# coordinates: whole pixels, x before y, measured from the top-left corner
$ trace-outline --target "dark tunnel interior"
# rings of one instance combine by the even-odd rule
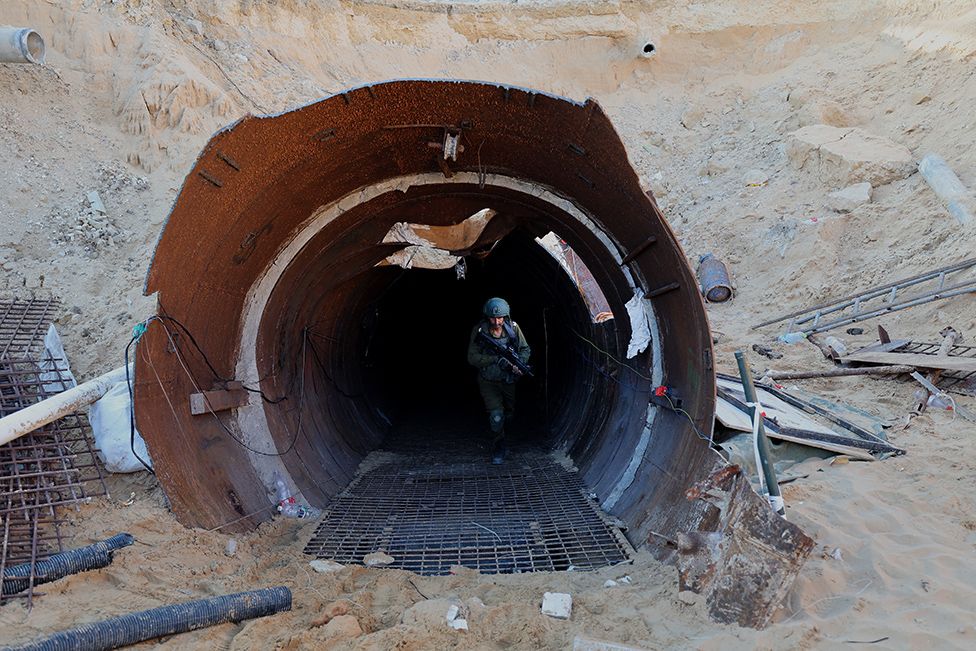
[[[556,260],[527,233],[516,229],[482,256],[467,256],[463,280],[455,270],[397,269],[374,270],[394,276],[377,299],[364,310],[362,325],[365,334],[362,354],[366,387],[373,403],[392,423],[391,433],[416,430],[414,425],[450,420],[458,424],[457,436],[485,436],[487,432],[476,381],[477,371],[465,360],[471,329],[481,318],[483,303],[492,296],[503,296],[511,305],[513,319],[520,325],[532,349],[533,377],[519,380],[516,417],[508,437],[516,441],[550,445],[556,442],[562,422],[559,417],[574,386],[588,385],[591,372],[580,335],[591,339],[593,325],[578,289]],[[613,327],[611,321],[599,327]]]

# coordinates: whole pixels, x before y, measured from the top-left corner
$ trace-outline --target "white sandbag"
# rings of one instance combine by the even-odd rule
[[[90,407],[89,418],[100,457],[109,473],[129,473],[146,469],[133,454],[130,445],[130,401],[126,382],[118,382],[105,395]],[[138,431],[135,431],[134,450],[144,460],[152,466],[145,443]]]

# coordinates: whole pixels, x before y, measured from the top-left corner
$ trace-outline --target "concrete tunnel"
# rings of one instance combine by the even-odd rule
[[[187,176],[158,242],[144,291],[157,294],[161,322],[151,325],[136,349],[135,414],[174,514],[187,526],[247,532],[274,515],[276,476],[320,509],[351,481],[361,461],[402,423],[475,414],[459,435],[482,436],[488,431],[464,349],[485,298],[504,295],[533,347],[536,377],[519,385],[521,432],[542,446],[567,452],[604,509],[624,522],[633,545],[657,547],[682,532],[715,526],[714,508],[685,494],[724,463],[708,446],[715,402],[711,341],[702,299],[686,258],[653,198],[642,187],[606,114],[592,99],[582,103],[522,88],[479,82],[405,80],[359,87],[275,116],[244,118],[213,136]],[[595,320],[578,287],[536,240],[550,232],[566,243],[592,275],[614,318]],[[233,407],[196,415],[190,412],[190,394],[214,390]],[[652,394],[659,384],[668,387],[680,412]]]

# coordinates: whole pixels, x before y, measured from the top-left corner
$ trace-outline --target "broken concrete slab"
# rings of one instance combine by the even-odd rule
[[[565,593],[554,593],[546,592],[544,595],[541,610],[543,614],[559,619],[570,619],[572,608],[572,595]]]
[[[713,523],[712,527],[678,535],[679,592],[687,590],[703,595],[710,617],[721,623],[732,623],[756,629],[764,628],[789,591],[800,569],[814,546],[814,540],[773,511],[767,502],[751,489],[748,479],[737,465],[729,465],[713,471],[709,477],[687,491],[687,498],[705,501],[708,505],[704,521]]]
[[[872,185],[867,182],[862,182],[847,187],[841,190],[829,193],[827,197],[827,204],[830,209],[836,212],[843,213],[847,213],[854,210],[858,207],[871,201]]]
[[[868,133],[860,129],[835,127],[823,124],[806,126],[788,135],[786,151],[791,162],[796,168],[809,170],[817,174],[822,181],[836,186],[864,182],[877,186],[908,177],[915,169],[913,158],[908,149],[888,139]]]

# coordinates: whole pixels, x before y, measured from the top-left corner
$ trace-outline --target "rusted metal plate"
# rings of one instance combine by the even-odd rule
[[[731,465],[717,469],[687,492],[687,499],[707,504],[710,511],[703,520],[711,525],[678,535],[679,588],[704,595],[710,616],[716,621],[763,629],[781,604],[815,543],[796,526],[773,512],[768,503],[756,494],[738,466]]]

